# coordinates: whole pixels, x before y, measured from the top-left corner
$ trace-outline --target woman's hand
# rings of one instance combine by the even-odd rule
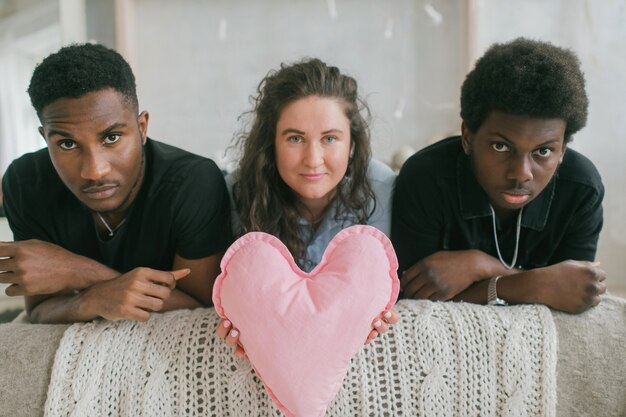
[[[224,339],[227,345],[235,349],[234,353],[235,357],[240,358],[245,356],[245,352],[242,346],[238,343],[239,337],[239,331],[233,328],[232,324],[229,320],[225,319],[221,319],[216,330],[216,333],[219,338]]]
[[[385,333],[389,329],[389,325],[394,324],[399,320],[399,315],[397,311],[393,307],[383,312],[379,316],[375,318],[372,324],[373,329],[369,334],[364,344],[369,344],[373,340],[380,334]]]

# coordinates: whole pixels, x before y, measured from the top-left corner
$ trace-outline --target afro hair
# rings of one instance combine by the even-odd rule
[[[88,93],[104,89],[111,88],[121,93],[134,107],[138,109],[138,102],[136,93],[135,78],[130,66],[118,52],[98,44],[85,43],[69,45],[48,56],[35,68],[27,91],[30,97],[32,105],[40,117],[45,106],[60,98],[79,98]]]
[[[461,118],[470,131],[476,132],[489,114],[494,111],[540,118],[557,118],[566,121],[565,142],[569,141],[572,135],[585,126],[587,118],[588,100],[585,90],[585,82],[578,58],[569,50],[544,42],[522,38],[518,38],[510,42],[492,45],[476,63],[475,67],[467,76],[461,88]]]

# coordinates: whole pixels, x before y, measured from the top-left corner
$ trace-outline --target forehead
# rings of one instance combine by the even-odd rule
[[[44,129],[59,125],[95,125],[118,122],[134,116],[135,112],[134,106],[130,102],[124,95],[117,91],[112,89],[105,89],[97,91],[91,92],[77,98],[61,98],[54,101],[44,107],[40,117]]]
[[[563,142],[566,128],[566,124],[565,120],[558,118],[541,118],[523,115],[518,115],[495,111],[489,114],[478,130],[478,136],[497,136],[515,143],[526,143],[533,144],[556,140]]]
[[[278,124],[291,123],[295,123],[304,125],[311,124],[316,124],[323,121],[327,123],[349,123],[345,111],[345,106],[341,99],[329,97],[309,96],[294,101],[286,105],[281,111],[279,117]]]

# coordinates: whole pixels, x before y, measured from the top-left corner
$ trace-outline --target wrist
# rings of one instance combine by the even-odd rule
[[[497,284],[499,280],[502,276],[498,274],[497,276],[490,278],[488,285],[487,300],[488,305],[500,306],[504,306],[508,305],[508,302],[501,298],[498,293],[497,288]]]
[[[98,310],[97,304],[98,296],[94,287],[90,287],[77,293],[76,295],[78,303],[78,312],[79,316],[85,320],[89,320],[101,317],[100,313]]]
[[[499,260],[488,254],[482,251],[474,249],[469,252],[471,252],[475,259],[475,264],[477,267],[477,273],[474,278],[474,282],[478,282],[490,279],[498,275],[505,275],[502,270],[503,268]]]

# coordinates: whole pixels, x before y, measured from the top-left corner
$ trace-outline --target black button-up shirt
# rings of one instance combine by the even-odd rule
[[[407,160],[400,172],[395,185],[392,221],[392,240],[399,259],[400,271],[407,269],[421,259],[441,250],[457,250],[478,249],[497,258],[497,253],[493,230],[492,215],[487,196],[472,172],[469,158],[463,151],[459,136],[446,139],[424,148]],[[568,149],[554,176],[543,191],[524,208],[521,223],[519,250],[516,267],[530,269],[554,264],[564,260],[594,260],[603,220],[602,202],[604,190],[599,173],[591,161],[572,149]],[[516,231],[516,220],[503,231],[496,221],[500,251],[505,262],[510,263],[514,254]]]

